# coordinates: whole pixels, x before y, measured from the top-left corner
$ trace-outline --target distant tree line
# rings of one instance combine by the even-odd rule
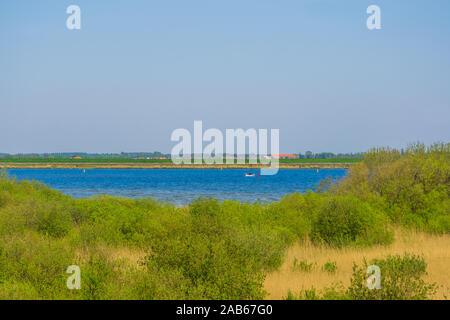
[[[170,159],[170,154],[166,154],[156,151],[154,152],[132,152],[110,153],[91,153],[75,152],[53,153],[20,153],[16,154],[0,153],[0,159],[68,159],[74,157],[80,157],[84,159],[143,159],[166,158]],[[365,153],[339,153],[337,154],[329,152],[315,153],[307,150],[304,154],[300,153],[293,155],[297,155],[299,159],[362,159]],[[224,157],[237,157],[237,155],[224,154]],[[246,154],[246,158],[250,157]],[[196,156],[192,155],[193,159]]]
[[[364,153],[361,152],[357,153],[339,153],[337,154],[329,152],[314,153],[311,151],[307,151],[303,154],[301,153],[297,154],[299,159],[361,159],[364,157]]]
[[[14,154],[0,153],[0,159],[62,159],[66,159],[74,157],[80,157],[84,159],[121,159],[152,158],[168,157],[169,155],[156,151],[154,152],[132,152],[110,153],[91,153],[75,152],[53,153],[24,153]]]

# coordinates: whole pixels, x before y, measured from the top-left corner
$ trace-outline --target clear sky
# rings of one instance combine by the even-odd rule
[[[73,152],[170,151],[175,143],[170,141],[171,132],[179,127],[193,131],[193,120],[203,120],[204,128],[280,128],[280,147],[282,153],[311,151],[351,152],[364,151],[373,146],[401,147],[418,140],[427,143],[450,140],[450,0],[242,0],[156,0],[128,1],[58,0],[48,1],[0,0],[0,152]],[[369,31],[366,26],[366,8],[373,3],[381,7],[382,30]],[[66,29],[66,9],[71,3],[81,7],[81,30]]]

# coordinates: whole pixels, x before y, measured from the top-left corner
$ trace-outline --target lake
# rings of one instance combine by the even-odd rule
[[[179,205],[186,204],[200,196],[217,198],[222,200],[227,199],[254,202],[277,201],[286,194],[311,190],[323,179],[329,177],[335,179],[343,178],[348,170],[344,169],[322,169],[318,172],[314,169],[280,169],[277,175],[258,177],[259,170],[255,169],[134,169],[86,169],[85,173],[80,169],[8,169],[10,177],[20,179],[37,180],[76,198],[87,198],[101,194],[105,194],[135,198],[142,197],[150,197]],[[246,177],[245,173],[254,173],[255,177]]]

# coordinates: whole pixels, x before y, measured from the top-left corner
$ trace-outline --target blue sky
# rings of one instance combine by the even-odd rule
[[[175,128],[193,129],[193,120],[202,120],[205,128],[279,128],[281,152],[329,151],[336,152],[358,152],[376,146],[401,147],[418,140],[425,142],[449,141],[450,129],[450,1],[444,0],[344,0],[271,0],[111,1],[63,0],[45,1],[1,0],[0,7],[0,152],[73,152],[170,151],[174,144],[169,137]],[[366,9],[371,3],[381,6],[382,30],[370,31],[366,28]],[[71,31],[66,28],[66,9],[71,3],[81,7],[82,30]]]

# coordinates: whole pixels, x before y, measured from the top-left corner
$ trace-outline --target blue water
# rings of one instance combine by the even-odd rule
[[[12,169],[8,171],[10,176],[20,179],[37,180],[76,198],[86,198],[101,194],[106,194],[136,198],[141,197],[150,197],[175,204],[186,204],[200,196],[253,202],[276,201],[288,193],[303,192],[313,188],[323,179],[330,177],[335,179],[344,177],[346,173],[346,169],[323,169],[318,171],[311,169],[288,169],[280,170],[275,176],[264,176],[258,177],[259,170],[235,169],[218,170],[214,169],[88,169],[84,174],[82,169]],[[255,173],[255,177],[244,177],[247,172]]]

